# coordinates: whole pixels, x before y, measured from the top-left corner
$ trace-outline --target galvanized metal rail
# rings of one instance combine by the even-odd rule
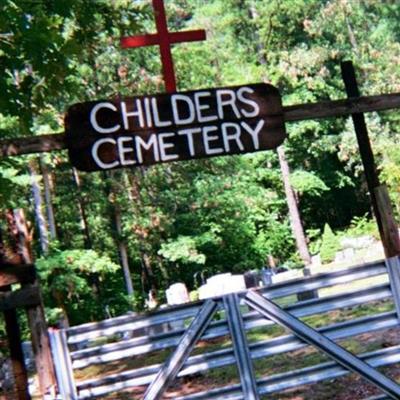
[[[348,372],[343,366],[329,362],[255,380],[252,364],[254,360],[300,349],[308,344],[294,335],[285,335],[247,344],[246,333],[254,329],[267,329],[276,323],[254,310],[244,312],[243,307],[238,304],[250,295],[246,292],[213,299],[213,307],[220,317],[216,320],[204,311],[206,301],[165,309],[146,315],[128,315],[112,319],[71,328],[61,333],[51,333],[53,350],[58,352],[58,374],[61,378],[59,383],[67,400],[89,399],[131,387],[147,385],[146,399],[157,399],[168,386],[171,380],[212,369],[238,364],[240,384],[201,392],[182,397],[182,399],[258,399],[259,395],[292,388],[299,384],[306,384],[342,376]],[[343,308],[361,306],[370,301],[393,301],[393,311],[363,317],[322,327],[315,331],[329,341],[343,339],[371,331],[398,327],[400,306],[400,263],[398,257],[329,273],[324,273],[273,285],[259,290],[257,296],[269,303],[269,299],[280,300],[294,299],[294,295],[309,290],[318,290],[359,280],[380,276],[379,283],[354,292],[341,290],[335,295],[318,298],[289,304],[283,312],[297,318],[329,312]],[[164,364],[155,364],[103,377],[76,382],[73,371],[93,365],[124,360],[130,357],[139,356],[177,347],[174,358]],[[357,356],[357,366],[369,364],[369,368],[400,362],[400,347],[395,346],[363,355]],[[232,347],[208,351],[202,354],[190,355],[191,350],[201,336],[203,348],[209,339],[228,337],[232,337]],[[192,323],[207,314],[189,345],[179,344],[182,338],[189,334],[183,326],[175,326],[178,321],[185,321],[185,325]],[[163,333],[148,332],[160,323],[167,327]],[[393,399],[396,388],[387,385]],[[111,339],[115,342],[102,345],[96,343]],[[131,338],[122,337],[128,332],[133,333]]]
[[[249,400],[259,400],[257,385],[250,353],[244,328],[242,316],[240,311],[239,300],[238,296],[235,294],[229,294],[223,298],[224,305],[231,337],[232,339],[234,354],[236,359],[240,377],[243,394]]]
[[[179,371],[193,349],[196,343],[200,338],[211,320],[217,308],[217,303],[212,300],[207,300],[204,304],[200,311],[182,337],[177,347],[171,356],[161,368],[152,382],[144,395],[144,400],[159,400],[162,396],[170,383],[174,380]]]
[[[288,389],[292,389],[299,386],[319,382],[325,379],[333,379],[349,374],[346,369],[334,362],[328,362],[321,364],[263,378],[257,380],[259,394],[263,395],[280,392]],[[246,400],[241,391],[241,385],[232,385],[224,387],[205,391],[175,398],[174,400],[216,400],[225,399]],[[400,347],[397,346],[392,348],[359,355],[360,358],[368,363],[375,368],[400,362]]]
[[[347,369],[360,375],[394,399],[400,399],[400,386],[396,383],[348,351],[317,331],[285,311],[273,302],[265,298],[261,295],[250,290],[245,298],[246,304],[255,309],[267,318],[292,331],[296,336],[310,345],[322,351],[335,361]]]

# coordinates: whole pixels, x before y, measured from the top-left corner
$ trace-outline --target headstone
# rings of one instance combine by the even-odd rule
[[[353,258],[355,254],[355,249],[351,247],[347,248],[344,248],[346,249],[340,251],[335,254],[335,261],[336,263],[343,262],[347,262],[352,261]]]
[[[267,268],[263,267],[261,271],[261,280],[263,284],[263,286],[270,286],[272,283],[272,278],[273,272],[272,268]]]
[[[206,289],[207,297],[212,297],[221,296],[225,294],[229,291],[229,282],[233,274],[229,273],[221,273],[223,274],[218,274],[211,277],[207,279],[207,284],[205,285],[209,287]]]
[[[374,240],[375,239],[371,236],[366,235],[361,237],[351,238],[345,237],[341,239],[340,243],[342,248],[347,248],[360,249],[367,248],[373,244]]]
[[[385,257],[384,253],[384,249],[381,241],[377,241],[372,244],[372,245],[368,247],[367,251],[365,253],[365,257],[368,258],[374,257],[375,258],[383,258]]]
[[[214,294],[214,289],[211,285],[207,284],[204,284],[198,288],[199,298],[200,300],[217,296],[218,295]]]
[[[207,279],[207,283],[199,287],[198,291],[199,295],[199,299],[203,299],[215,297],[225,295],[225,294],[238,292],[246,289],[245,283],[243,275],[233,275],[230,273],[225,273],[216,275]]]
[[[345,261],[344,252],[342,250],[335,252],[335,257],[334,262],[337,263],[341,263]]]
[[[225,291],[225,294],[237,292],[242,291],[246,289],[244,277],[243,275],[232,275],[228,280],[225,285],[224,287]]]
[[[252,288],[257,287],[259,286],[260,276],[258,272],[252,271],[248,271],[250,272],[246,272],[244,275],[245,284],[246,288]]]
[[[167,300],[168,305],[175,305],[182,304],[186,303],[190,301],[189,294],[186,285],[183,283],[176,283],[172,285],[166,290],[166,294]]]
[[[320,254],[318,254],[311,257],[311,265],[314,267],[318,267],[322,265],[321,261],[321,257]]]

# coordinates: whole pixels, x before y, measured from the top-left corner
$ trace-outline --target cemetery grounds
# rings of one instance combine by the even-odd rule
[[[315,384],[300,386],[288,391],[261,396],[262,399],[283,400],[356,400],[379,394],[377,389],[355,374],[349,374],[341,378],[325,381]],[[299,350],[270,357],[254,360],[255,373],[257,377],[265,376],[289,371],[295,362],[296,369],[305,367],[328,360],[326,356],[308,346]],[[214,387],[234,384],[239,382],[235,365],[211,370],[192,377],[180,379],[170,388],[164,398],[172,400],[179,396],[200,390],[206,390]],[[369,315],[372,311],[376,313],[387,312],[393,310],[393,303],[389,300],[385,300],[304,318],[302,319],[313,327],[318,327]],[[338,342],[348,350],[354,353],[368,352],[382,348],[400,344],[400,328],[383,330],[355,336]],[[76,373],[76,380],[84,380],[97,377],[105,376],[134,368],[138,368],[165,360],[169,350],[153,353],[144,357],[137,357],[111,364],[91,366]],[[352,259],[314,267],[311,273],[330,272],[384,258],[380,243],[376,242],[367,249],[357,250]],[[378,276],[319,290],[319,296],[324,297],[349,289],[355,290],[368,287],[372,280],[374,284],[383,283],[387,280],[386,276]],[[283,334],[283,329],[275,325],[271,327],[256,328],[250,331],[247,336],[249,342],[270,339]],[[140,387],[123,392],[110,394],[99,398],[106,400],[142,399],[146,387]],[[230,346],[231,342],[229,337],[208,340],[207,350],[215,350]],[[400,381],[400,366],[394,365],[380,370],[396,381]],[[279,300],[280,305],[286,305],[296,302],[295,296],[290,296]],[[202,354],[203,341],[195,349],[195,354]],[[0,400],[7,399],[0,396]],[[40,398],[33,396],[35,400]]]

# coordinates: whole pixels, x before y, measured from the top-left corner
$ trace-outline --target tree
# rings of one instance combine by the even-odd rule
[[[326,263],[333,261],[335,257],[336,252],[340,249],[340,244],[338,239],[328,224],[325,224],[323,233],[322,237],[322,241],[320,250],[321,262]]]
[[[124,258],[128,261],[135,293],[139,298],[158,287],[161,299],[164,288],[178,279],[193,287],[194,274],[200,271],[210,274],[227,271],[239,272],[261,267],[270,253],[287,265],[299,264],[295,241],[292,237],[284,184],[281,178],[280,160],[276,152],[168,164],[114,172],[112,197],[103,174],[74,173],[64,152],[45,157],[52,176],[52,199],[58,243],[50,243],[49,260],[54,254],[54,246],[60,253],[78,250],[83,260],[89,247],[99,257],[107,257],[114,263],[119,262],[115,241],[126,244]],[[207,42],[183,44],[173,49],[180,90],[186,90],[267,81],[279,88],[285,105],[344,97],[338,66],[343,58],[356,58],[363,78],[364,94],[399,91],[396,61],[399,57],[399,5],[386,2],[378,5],[373,2],[294,0],[289,2],[252,0],[215,0],[204,2],[193,0],[166,1],[170,30],[206,28]],[[119,46],[120,36],[154,32],[154,17],[150,2],[88,2],[80,0],[66,7],[63,2],[29,2],[6,0],[4,13],[0,17],[0,133],[2,138],[53,132],[62,130],[62,113],[73,103],[121,95],[133,95],[162,91],[159,54],[156,47],[122,51]],[[318,231],[327,223],[334,229],[346,228],[352,219],[369,211],[368,199],[351,130],[343,119],[287,124],[288,138],[285,143],[285,158],[291,170],[290,183],[305,228]],[[390,186],[392,198],[398,198],[398,113],[381,113],[371,117],[371,129],[379,165]],[[0,161],[0,193],[2,209],[19,206],[29,209],[29,220],[33,215],[27,158]],[[112,304],[115,312],[127,311],[129,303],[114,294],[125,292],[121,271],[110,270],[105,275],[84,273],[85,299],[97,288],[101,298],[95,312],[85,309],[83,315],[70,318],[73,323],[86,318],[99,318],[106,303]],[[46,173],[36,182],[45,194]],[[46,295],[53,306],[59,305],[48,290]],[[110,229],[112,219],[119,224],[117,231]],[[37,239],[34,247],[37,254],[41,253]],[[107,285],[99,276],[107,276]],[[69,274],[63,268],[59,274]]]

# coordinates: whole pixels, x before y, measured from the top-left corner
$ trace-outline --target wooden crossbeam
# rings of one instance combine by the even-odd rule
[[[283,107],[284,113],[284,118],[285,122],[292,122],[311,119],[317,119],[342,116],[347,116],[356,113],[379,111],[400,108],[400,93],[394,93],[392,94],[378,95],[329,101],[302,104]]]
[[[23,288],[18,290],[2,293],[0,293],[0,311],[10,310],[21,307],[29,307],[39,305],[41,301],[40,292],[39,288],[35,285],[28,285]]]
[[[0,264],[0,287],[1,287],[17,283],[33,283],[36,277],[35,269],[33,265],[26,264],[22,265],[6,264]]]
[[[294,122],[303,120],[347,116],[356,113],[379,111],[400,108],[400,93],[394,93],[383,95],[369,96],[331,101],[293,105],[283,107],[285,122]],[[64,133],[59,133],[28,137],[23,137],[5,140],[0,140],[0,157],[16,156],[19,155],[54,151],[66,149],[67,147]]]

